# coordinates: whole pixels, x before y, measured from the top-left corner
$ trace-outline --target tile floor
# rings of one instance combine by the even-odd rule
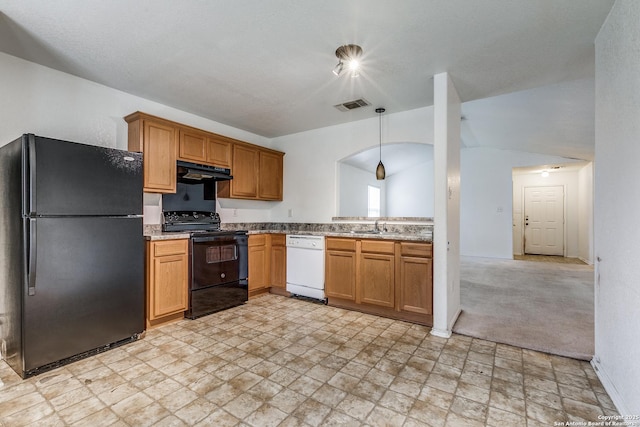
[[[5,363],[0,361],[0,426],[30,425],[127,426],[316,426],[320,425],[387,426],[546,426],[562,421],[597,421],[598,415],[615,415],[615,408],[588,363],[457,335],[447,339],[431,336],[427,327],[267,294],[241,306],[192,321],[186,320],[149,331],[144,339],[23,381]]]

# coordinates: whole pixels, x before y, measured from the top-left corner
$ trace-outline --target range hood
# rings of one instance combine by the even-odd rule
[[[182,161],[177,161],[177,179],[179,182],[190,183],[196,183],[204,181],[224,181],[233,179],[230,173],[230,169],[186,162]]]

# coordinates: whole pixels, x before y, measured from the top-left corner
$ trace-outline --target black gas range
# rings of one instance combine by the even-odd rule
[[[186,232],[190,233],[189,256],[189,308],[184,317],[193,319],[225,309],[240,305],[248,300],[248,239],[246,230],[220,230],[220,216],[215,212],[201,211],[169,211],[164,213],[163,231],[172,232]]]

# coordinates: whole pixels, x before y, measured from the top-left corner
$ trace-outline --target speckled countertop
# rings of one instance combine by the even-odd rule
[[[370,232],[374,229],[374,224],[352,223],[247,223],[223,224],[223,229],[241,229],[248,230],[249,234],[261,234],[266,233],[319,235],[333,237],[377,239],[432,242],[433,224],[416,224],[386,223],[382,221],[379,224],[379,229],[387,228],[387,232],[375,234]]]
[[[386,228],[387,232],[372,233],[374,226],[370,224],[320,223],[226,223],[221,226],[223,230],[247,230],[249,234],[263,234],[267,233],[280,234],[300,234],[350,238],[410,241],[432,242],[433,224],[386,224],[382,222],[378,225],[380,229]],[[189,233],[173,232],[161,232],[161,225],[145,225],[144,233],[146,240],[163,240],[189,238]]]
[[[145,225],[143,234],[146,240],[156,241],[157,240],[187,239],[190,237],[190,233],[178,232],[163,232],[160,225]]]

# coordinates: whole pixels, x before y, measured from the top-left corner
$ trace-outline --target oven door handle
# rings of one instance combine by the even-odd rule
[[[236,240],[234,236],[194,236],[190,239],[195,243],[206,242],[232,242]]]

